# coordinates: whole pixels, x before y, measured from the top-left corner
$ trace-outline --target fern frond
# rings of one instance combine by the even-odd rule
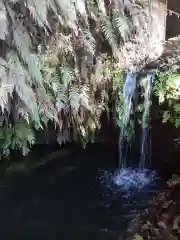
[[[55,3],[57,8],[57,11],[64,21],[64,23],[68,23],[68,21],[70,21],[70,25],[72,24],[73,26],[73,22],[76,21],[76,14],[73,1],[71,0],[61,1],[63,0],[54,0]]]
[[[68,142],[66,141],[69,141],[70,137],[70,133],[69,129],[65,128],[67,129],[62,129],[57,135],[57,140],[60,145]]]
[[[92,84],[93,82],[100,83],[103,79],[103,65],[102,60],[101,58],[97,58],[96,61],[96,65],[94,67],[95,71],[94,69],[94,79],[92,80]]]
[[[76,0],[75,2],[75,6],[76,10],[80,15],[82,19],[84,19],[87,24],[88,15],[87,17],[87,14],[86,10],[85,1],[83,0]]]
[[[68,90],[62,83],[60,86],[58,95],[56,99],[56,107],[58,112],[65,111],[63,112],[67,113],[69,109],[68,104]]]
[[[8,25],[7,20],[7,15],[5,6],[3,2],[1,0],[0,2],[0,39],[5,40],[8,33],[8,30],[7,23]]]
[[[9,102],[9,94],[12,94],[12,92],[10,92],[8,87],[3,87],[1,84],[0,87],[0,105],[2,113],[4,113],[5,108],[6,109],[9,111],[8,107],[9,108],[8,104]]]
[[[26,30],[22,25],[22,23],[18,22],[16,22],[13,27],[13,36],[14,46],[15,46],[17,50],[24,62],[26,62],[27,57],[29,57],[30,49],[32,46],[31,40],[29,35]]]
[[[22,141],[25,142],[27,141],[29,145],[30,144],[31,145],[35,143],[35,137],[34,133],[28,124],[27,124],[23,121],[21,122],[17,122],[14,127],[14,131],[17,139],[18,137],[20,141],[20,145]]]
[[[31,87],[24,82],[18,82],[17,84],[16,82],[15,88],[16,92],[21,100],[21,102],[22,100],[28,109],[32,118],[36,123],[40,123],[39,115],[38,110],[36,99]]]
[[[16,105],[16,109],[17,113],[18,116],[23,119],[29,124],[30,124],[30,118],[27,107],[26,107],[24,103],[19,99],[19,100]]]
[[[69,36],[66,36],[62,34],[60,34],[58,41],[58,49],[63,55],[63,53],[65,54],[69,54],[73,55],[75,54],[72,44],[71,40]]]
[[[77,87],[73,86],[72,85],[69,89],[69,103],[72,110],[74,114],[77,114],[80,106],[80,96],[79,89]]]
[[[60,78],[58,74],[53,75],[55,76],[50,77],[48,81],[45,82],[48,84],[49,89],[52,89],[54,95],[57,96],[58,93],[61,85]]]
[[[80,94],[79,98],[80,106],[81,106],[90,111],[91,111],[90,100],[89,102],[90,96],[90,92],[89,87],[85,85],[86,86],[83,86],[80,90]]]
[[[54,12],[56,16],[58,15],[57,10],[56,4],[54,0],[47,0],[47,5],[49,10],[50,9]]]
[[[118,11],[114,11],[113,13],[113,17],[112,22],[114,27],[118,29],[120,35],[124,42],[125,41],[128,39],[128,38],[130,34],[130,28],[128,19],[121,13]]]
[[[99,11],[104,15],[106,15],[106,11],[105,7],[104,0],[103,1],[101,0],[97,0],[98,6]]]
[[[91,17],[93,20],[98,21],[98,15],[99,9],[98,5],[96,1],[86,1],[87,12],[90,18]]]
[[[38,103],[39,113],[41,120],[42,121],[46,124],[49,120],[56,122],[54,123],[59,123],[58,117],[57,115],[57,111],[54,105],[54,99],[50,93],[51,92],[47,92],[44,88],[37,88],[36,91],[37,101]]]
[[[111,22],[108,17],[107,17],[103,19],[102,22],[102,30],[104,34],[105,38],[108,42],[112,49],[114,55],[116,56],[117,50],[118,52],[117,41],[116,34],[114,30]]]
[[[14,82],[13,84],[12,79],[8,79],[8,65],[6,61],[4,59],[0,58],[0,106],[3,113],[5,109],[9,110],[8,104],[9,100],[9,96],[12,96],[12,94],[14,87]]]
[[[96,46],[96,42],[94,38],[89,30],[85,30],[85,37],[84,41],[85,39],[84,44],[86,48],[87,46],[88,51],[94,55],[95,53]]]
[[[27,6],[33,18],[38,24],[41,27],[45,27],[43,26],[48,25],[47,22],[47,11],[48,7],[47,2],[46,0],[40,0],[42,1],[36,0],[28,0],[27,2]]]
[[[20,62],[18,57],[15,52],[10,52],[7,57],[7,59],[9,67],[9,73],[8,78],[13,80],[14,84],[14,88],[17,94],[21,100],[26,106],[29,111],[32,118],[35,122],[39,123],[39,117],[36,99],[35,95],[33,91],[33,90],[29,84],[29,76],[27,72],[23,67]]]
[[[13,28],[14,42],[14,44],[20,56],[26,65],[33,80],[35,80],[35,83],[38,84],[42,85],[42,76],[40,67],[39,60],[36,55],[31,53],[30,51],[31,47],[31,40],[26,30],[20,23],[16,23]]]
[[[41,70],[40,62],[36,54],[29,54],[29,56],[27,56],[26,61],[27,66],[28,70],[29,73],[32,79],[34,84],[37,85],[38,85],[42,86],[43,84],[43,80]]]
[[[19,121],[21,122],[17,122],[11,129],[11,130],[13,134],[11,139],[11,143],[10,148],[16,150],[14,149],[19,149],[21,150],[23,155],[27,155],[29,151],[29,146],[33,145],[35,142],[35,135],[31,127],[32,126],[27,125],[27,123],[23,121]]]
[[[61,80],[63,84],[65,87],[66,89],[71,82],[72,82],[73,76],[73,71],[67,68],[61,68]]]

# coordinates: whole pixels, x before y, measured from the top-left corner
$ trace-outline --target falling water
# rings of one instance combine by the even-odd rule
[[[155,72],[151,71],[146,73],[146,77],[141,82],[144,89],[144,106],[142,126],[142,133],[141,154],[139,168],[134,169],[127,166],[126,155],[124,156],[121,151],[124,150],[125,136],[125,130],[129,123],[132,111],[133,99],[136,88],[137,74],[132,72],[128,72],[126,76],[123,91],[124,111],[122,128],[121,128],[119,140],[120,160],[120,166],[121,168],[112,173],[107,172],[104,176],[104,181],[107,187],[113,191],[117,192],[118,191],[123,192],[129,196],[134,195],[133,191],[139,191],[143,192],[145,188],[152,185],[157,176],[156,172],[146,169],[146,151],[149,132],[149,116],[151,101],[151,96],[152,84],[155,76]]]
[[[124,143],[124,134],[125,126],[126,128],[129,121],[132,107],[132,100],[136,87],[136,73],[134,73],[131,71],[127,72],[127,73],[123,89],[124,110],[123,117],[123,125],[120,132],[119,143],[120,154],[119,159],[120,164],[122,167],[126,167],[126,158],[123,158],[122,155],[122,151]]]
[[[145,78],[143,80],[143,86],[145,90],[144,93],[144,107],[142,125],[142,136],[141,151],[141,155],[139,167],[141,169],[145,169],[146,165],[146,150],[148,146],[148,138],[150,126],[149,123],[149,116],[151,101],[151,96],[152,84],[155,76],[155,72],[149,72]]]

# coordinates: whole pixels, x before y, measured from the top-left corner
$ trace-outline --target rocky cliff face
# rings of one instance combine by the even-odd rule
[[[166,27],[166,39],[178,36],[180,33],[180,20],[179,16],[180,12],[180,1],[178,0],[168,0],[168,4],[167,6],[169,10],[170,10],[168,16],[167,14]]]
[[[151,67],[151,65],[154,67],[159,69],[160,70],[165,71],[172,68],[179,69],[180,67],[180,36],[179,36],[172,38],[165,42],[164,41],[163,47],[164,49],[162,55],[155,61],[148,65],[148,67]]]

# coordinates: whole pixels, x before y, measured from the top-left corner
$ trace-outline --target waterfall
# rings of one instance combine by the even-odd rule
[[[120,133],[119,142],[119,146],[120,152],[119,150],[120,155],[119,158],[120,166],[125,167],[126,167],[126,156],[125,159],[122,155],[122,151],[124,144],[124,131],[127,126],[128,122],[129,123],[131,111],[132,109],[132,100],[136,87],[136,73],[131,72],[133,71],[128,71],[130,72],[127,72],[123,89],[123,95],[124,107],[123,118],[123,122]]]
[[[137,73],[134,73],[129,71],[126,75],[123,90],[123,98],[124,104],[123,113],[122,126],[120,131],[119,142],[119,163],[121,168],[114,172],[109,178],[110,185],[117,186],[118,189],[131,193],[131,190],[135,188],[140,190],[152,183],[153,179],[156,174],[155,172],[147,169],[147,163],[148,143],[150,124],[149,118],[150,112],[151,98],[152,84],[155,77],[155,71],[144,72],[139,74],[145,76],[143,79],[139,78]],[[143,106],[142,127],[142,139],[141,144],[140,155],[139,168],[131,168],[127,163],[126,154],[124,158],[122,153],[124,149],[127,127],[129,126],[133,109],[133,99],[136,88],[136,84],[140,79],[140,86],[144,88],[143,98],[144,102]]]
[[[143,79],[144,95],[144,108],[142,120],[142,138],[141,149],[141,153],[139,167],[140,169],[144,169],[145,168],[147,164],[146,161],[146,157],[148,145],[148,139],[150,127],[149,118],[150,109],[151,101],[151,96],[152,84],[155,76],[155,72],[154,71],[152,72],[148,72],[146,77]]]
[[[150,129],[150,122],[149,120],[150,114],[151,98],[152,86],[155,76],[155,71],[151,70],[153,71],[148,71],[137,74],[129,71],[126,75],[123,88],[123,100],[124,104],[121,129],[119,139],[119,168],[112,174],[108,175],[108,184],[110,187],[116,186],[118,190],[128,192],[126,193],[131,195],[132,189],[137,189],[139,192],[152,183],[155,176],[156,176],[156,172],[147,169],[147,152],[149,155],[148,148],[148,144]],[[136,104],[135,95],[136,87],[139,80],[140,86],[144,88],[143,97],[144,104],[143,104],[142,127],[142,137],[140,153],[140,159],[138,168],[129,167],[131,166],[127,162],[126,156],[123,155],[124,146],[127,147],[127,144],[125,146],[125,141],[127,136],[127,130],[131,123],[131,114],[135,114],[133,107],[134,103]],[[141,76],[145,76],[142,80]],[[142,94],[140,91],[140,97]]]
[[[125,78],[125,82],[123,88],[123,97],[124,107],[122,125],[120,132],[119,141],[119,165],[124,168],[129,167],[127,166],[126,153],[124,157],[123,155],[123,151],[125,143],[125,131],[130,121],[130,117],[132,112],[133,98],[136,89],[137,77],[137,73],[131,72],[133,71],[128,71]],[[142,121],[142,138],[141,143],[140,156],[139,169],[144,170],[147,166],[147,162],[148,144],[150,128],[149,118],[151,101],[151,96],[152,86],[155,75],[155,71],[151,71],[147,72],[145,77],[141,80],[141,85],[143,86],[144,90],[143,96],[144,98],[144,103]]]

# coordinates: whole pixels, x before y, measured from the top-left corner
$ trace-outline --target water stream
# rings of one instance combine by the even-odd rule
[[[136,89],[136,80],[137,74],[131,71],[128,71],[126,74],[125,81],[123,89],[123,94],[124,108],[123,119],[123,123],[120,131],[119,144],[120,151],[119,152],[119,159],[120,164],[119,165],[124,168],[126,167],[126,155],[125,158],[122,154],[123,148],[124,146],[125,130],[129,122],[132,109],[132,100],[134,93]]]
[[[149,117],[151,102],[151,94],[153,81],[155,76],[155,72],[149,72],[145,78],[143,78],[144,93],[144,108],[142,120],[142,137],[141,150],[141,154],[139,166],[140,169],[144,169],[148,165],[147,158],[147,154],[149,154],[150,156],[151,149],[148,149],[148,139],[150,128],[150,122]]]
[[[151,94],[153,81],[155,76],[155,71],[150,71],[152,72],[147,72],[145,77],[141,78],[141,86],[142,86],[144,90],[143,95],[143,99],[144,103],[142,118],[142,138],[140,154],[139,168],[140,174],[142,173],[144,169],[150,166],[148,163],[147,159],[147,155],[150,155],[150,149],[148,149],[149,134],[150,128],[150,122],[149,118],[151,102]],[[119,166],[123,169],[125,169],[129,167],[127,163],[127,155],[123,156],[123,150],[125,146],[124,141],[126,137],[125,132],[127,128],[130,123],[130,117],[131,113],[134,114],[132,110],[133,102],[133,97],[135,93],[137,86],[137,82],[138,74],[130,71],[126,74],[123,90],[124,111],[123,112],[123,122],[122,126],[120,130],[119,143],[119,154],[120,162]]]

